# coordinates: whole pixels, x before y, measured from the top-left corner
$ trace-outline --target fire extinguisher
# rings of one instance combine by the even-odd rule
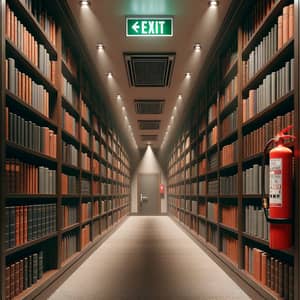
[[[294,126],[290,126],[280,131],[275,137],[268,141],[264,148],[264,152],[262,174],[262,204],[267,222],[270,222],[269,247],[272,249],[287,249],[291,247],[293,242],[292,229],[293,196],[292,171],[292,161],[293,153],[290,148],[295,140],[295,136],[287,135],[287,132]],[[265,161],[269,151],[269,199],[265,194]],[[287,140],[293,141],[288,143]]]

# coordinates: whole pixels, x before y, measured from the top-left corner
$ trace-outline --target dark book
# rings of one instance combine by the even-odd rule
[[[28,259],[26,256],[24,259],[24,289],[27,289],[29,286],[29,276],[28,276],[29,274]]]
[[[5,270],[5,300],[10,300],[11,298],[10,299],[11,294],[10,290],[11,286],[11,282],[10,267],[6,267]]]
[[[38,278],[38,254],[36,253],[35,252],[32,256],[32,280],[33,284],[37,282]]]
[[[20,260],[20,274],[19,287],[21,293],[24,289],[24,260],[22,260],[24,259]]]
[[[43,256],[43,251],[40,251],[38,255],[38,279],[42,278],[44,270],[43,263],[44,265]]]
[[[30,287],[33,283],[33,271],[32,267],[33,269],[32,255],[31,255],[29,256],[28,257],[28,287]]]

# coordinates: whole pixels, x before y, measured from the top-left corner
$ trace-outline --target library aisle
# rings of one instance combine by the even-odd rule
[[[130,216],[121,227],[98,248],[56,291],[50,298],[50,300],[70,299],[75,300],[79,299],[132,300],[174,300],[235,299],[249,299],[245,293],[229,278],[223,270],[219,267],[167,216],[152,216],[142,217]]]

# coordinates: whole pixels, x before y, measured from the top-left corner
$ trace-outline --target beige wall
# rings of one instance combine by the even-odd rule
[[[160,165],[157,159],[150,146],[148,146],[132,177],[131,184],[131,212],[136,214],[137,210],[137,176],[140,172],[145,174],[150,173],[156,173],[160,174],[160,178],[161,182],[160,183],[164,184],[165,188],[165,194],[163,198],[161,198],[161,213],[166,213],[167,211],[167,203],[166,198],[167,200],[166,186],[167,182]]]

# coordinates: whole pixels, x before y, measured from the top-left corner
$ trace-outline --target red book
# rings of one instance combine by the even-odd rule
[[[263,252],[265,253],[262,253],[261,258],[261,280],[263,285],[267,285],[267,253]]]
[[[290,4],[288,7],[288,39],[291,39],[294,35],[294,4]]]
[[[278,49],[282,49],[281,48],[283,44],[283,16],[279,16],[278,19]]]
[[[283,30],[282,41],[283,45],[288,41],[289,31],[289,6],[285,6],[283,9],[282,24],[282,32]]]
[[[10,267],[6,267],[5,270],[5,300],[9,300],[11,299],[10,295],[11,297],[10,287],[11,283],[10,280],[11,282],[10,271]]]

